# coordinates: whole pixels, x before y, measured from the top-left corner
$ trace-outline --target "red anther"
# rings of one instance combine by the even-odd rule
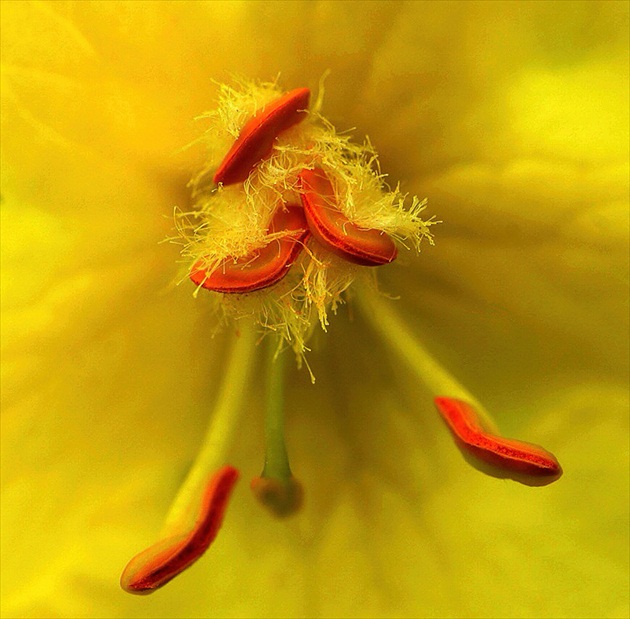
[[[271,152],[275,140],[281,132],[300,122],[305,118],[310,98],[310,90],[306,88],[299,88],[286,93],[260,110],[245,124],[236,140],[219,166],[213,178],[213,182],[228,185],[245,181],[254,167]]]
[[[202,260],[195,264],[190,275],[191,280],[196,284],[213,291],[225,293],[248,293],[271,286],[281,280],[288,272],[289,268],[297,258],[309,233],[303,209],[297,205],[287,205],[285,209],[280,207],[273,217],[269,229],[271,233],[287,230],[291,235],[272,241],[267,245],[238,260],[226,259],[210,274],[202,266]]]
[[[374,229],[363,229],[351,222],[339,209],[333,187],[326,173],[320,167],[312,170],[304,169],[299,175],[303,192],[301,197],[309,227],[314,237],[329,250],[351,262],[366,266],[377,266],[392,262],[397,256],[397,249],[392,239],[385,232]]]
[[[120,584],[125,591],[135,594],[148,594],[163,586],[199,559],[216,537],[221,525],[230,495],[239,476],[238,470],[230,466],[225,466],[213,475],[204,494],[198,518],[192,529],[189,533],[164,539],[135,556],[126,566],[121,577]]]
[[[493,435],[485,430],[475,410],[466,402],[446,397],[439,397],[434,400],[437,408],[449,428],[465,458],[474,466],[483,472],[499,478],[509,478],[530,486],[539,486],[546,485],[560,478],[563,470],[554,455],[537,445]]]

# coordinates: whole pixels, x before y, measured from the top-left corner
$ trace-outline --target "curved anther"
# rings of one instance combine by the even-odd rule
[[[290,267],[297,258],[309,233],[303,210],[299,205],[289,205],[284,208],[280,207],[270,222],[269,234],[288,230],[291,234],[273,241],[247,255],[236,260],[228,257],[210,273],[203,268],[203,261],[196,262],[191,271],[190,278],[196,284],[215,292],[240,294],[251,292],[265,288],[277,283],[287,274]]]
[[[396,244],[386,232],[374,229],[364,229],[351,222],[341,211],[332,185],[326,173],[320,167],[312,170],[304,169],[299,175],[302,191],[301,197],[309,227],[314,237],[323,245],[332,252],[351,262],[365,266],[378,266],[392,262],[397,256]]]
[[[224,466],[210,480],[204,494],[198,517],[191,531],[162,540],[136,555],[126,566],[121,577],[120,584],[125,591],[135,594],[148,594],[163,586],[190,566],[203,555],[218,534],[231,493],[239,475],[238,470],[230,466]]]
[[[219,166],[213,178],[214,183],[228,185],[245,181],[255,166],[270,154],[275,140],[282,132],[303,120],[306,116],[310,97],[310,90],[306,88],[299,88],[286,93],[260,110],[245,124],[236,140]]]
[[[559,479],[562,474],[562,469],[554,455],[537,445],[498,436],[485,430],[474,408],[464,401],[446,397],[435,398],[435,404],[467,461],[483,472],[495,477],[511,479],[530,486],[543,486]]]

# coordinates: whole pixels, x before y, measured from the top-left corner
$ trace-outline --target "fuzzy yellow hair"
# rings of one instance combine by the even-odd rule
[[[218,108],[201,116],[209,123],[201,139],[207,148],[207,159],[190,183],[194,207],[189,212],[176,212],[176,224],[187,272],[196,264],[210,273],[227,261],[242,258],[290,232],[268,232],[270,220],[280,204],[300,204],[299,174],[303,169],[324,168],[331,181],[338,201],[337,206],[350,221],[361,228],[384,231],[405,247],[418,251],[422,240],[433,241],[429,226],[436,222],[420,218],[426,204],[414,196],[408,208],[398,186],[392,190],[386,184],[375,152],[367,138],[363,144],[352,143],[348,135],[341,135],[320,113],[323,90],[304,120],[279,135],[270,154],[254,168],[245,182],[223,187],[212,184],[212,175],[248,119],[283,94],[275,83],[253,83],[243,82],[234,87],[221,84]],[[271,287],[246,294],[211,293],[223,317],[235,318],[251,315],[265,328],[279,334],[295,351],[300,362],[303,358],[309,336],[318,320],[324,331],[328,323],[328,314],[343,302],[343,294],[358,277],[375,283],[375,270],[355,265],[332,253],[317,242],[309,242],[285,278]]]

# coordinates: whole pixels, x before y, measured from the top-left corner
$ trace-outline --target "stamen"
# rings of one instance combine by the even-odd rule
[[[213,417],[205,436],[202,448],[173,502],[160,536],[161,540],[134,557],[125,568],[120,580],[121,587],[130,593],[146,594],[160,588],[191,565],[205,552],[216,536],[221,525],[230,494],[238,478],[238,471],[230,466],[220,466],[233,439],[239,416],[243,409],[243,400],[252,364],[255,347],[255,333],[253,325],[244,322],[240,336],[236,338],[228,364],[226,375],[218,397]],[[197,520],[189,526],[190,507],[205,487]],[[208,481],[207,472],[219,469]]]
[[[512,439],[503,439],[492,419],[482,406],[455,378],[427,353],[386,301],[375,292],[363,287],[358,289],[357,301],[367,320],[384,338],[425,384],[433,394],[448,393],[450,397],[437,397],[435,403],[454,435],[457,443],[467,460],[481,471],[496,477],[509,478],[528,485],[544,485],[556,480],[561,476],[562,470],[555,457],[541,447]]]
[[[271,152],[274,142],[280,133],[288,129],[301,121],[306,117],[311,91],[307,88],[299,88],[285,94],[258,112],[245,124],[236,140],[218,168],[213,178],[214,183],[228,185],[245,181],[255,166]]]
[[[228,363],[226,375],[219,394],[212,419],[203,442],[203,446],[179,491],[171,507],[160,536],[161,541],[135,556],[126,567],[121,577],[121,585],[127,592],[142,594],[149,593],[165,584],[188,567],[202,555],[216,536],[221,524],[231,491],[238,478],[238,471],[232,467],[221,465],[225,460],[241,415],[244,409],[243,402],[252,364],[255,345],[255,332],[253,325],[244,321],[240,335],[236,338]],[[203,493],[203,498],[197,519],[191,525],[189,521],[192,513],[190,508]],[[217,471],[208,482],[208,471]]]
[[[195,525],[189,533],[164,539],[135,556],[128,564],[122,573],[120,584],[125,591],[135,594],[149,594],[163,586],[194,563],[207,549],[214,540],[221,526],[230,495],[239,475],[237,470],[230,466],[225,466],[212,476],[208,483]]]
[[[291,473],[284,435],[284,356],[278,352],[274,343],[270,340],[269,347],[265,424],[265,462],[261,476],[252,480],[251,489],[255,497],[270,511],[277,517],[289,516],[300,509],[303,499],[303,490],[301,484]]]
[[[487,432],[483,427],[473,408],[467,402],[445,397],[437,397],[434,403],[453,435],[457,444],[467,461],[483,472],[495,477],[511,479],[530,486],[543,486],[558,480],[562,474],[562,469],[554,455],[539,446],[517,440],[500,437]]]
[[[392,262],[397,256],[397,249],[392,239],[385,232],[374,229],[364,229],[349,221],[339,208],[333,187],[326,173],[320,167],[312,170],[304,169],[299,176],[303,192],[301,197],[310,230],[318,241],[332,252],[351,262],[365,266],[377,266]]]
[[[250,254],[235,261],[229,258],[225,259],[216,269],[209,273],[203,267],[203,261],[196,262],[190,274],[190,278],[194,283],[212,291],[224,293],[246,293],[272,286],[284,277],[299,254],[309,233],[303,209],[297,205],[287,205],[286,208],[279,208],[272,218],[269,229],[270,234],[286,231],[292,234],[274,240],[262,248],[255,250]]]

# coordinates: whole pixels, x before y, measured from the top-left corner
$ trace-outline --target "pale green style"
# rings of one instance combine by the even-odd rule
[[[628,617],[628,6],[627,2],[2,2],[2,614],[11,617]],[[329,68],[323,112],[341,130],[352,128],[359,142],[367,133],[393,183],[429,201],[427,212],[444,222],[434,228],[436,244],[380,270],[381,287],[419,345],[481,403],[506,435],[538,443],[555,452],[566,474],[546,488],[530,488],[484,476],[466,465],[433,408],[431,391],[354,305],[344,306],[310,342],[308,360],[318,380],[312,386],[307,371],[289,367],[286,407],[287,441],[292,470],[307,490],[303,511],[293,519],[277,522],[255,502],[247,484],[263,467],[262,353],[256,358],[239,423],[224,433],[225,460],[243,472],[223,528],[206,556],[159,592],[142,599],[122,592],[117,581],[130,556],[154,542],[201,442],[218,395],[233,329],[216,336],[209,304],[187,281],[176,287],[178,247],[160,241],[171,234],[173,209],[188,202],[187,182],[204,160],[200,149],[180,150],[201,132],[193,119],[215,104],[218,85],[237,74],[256,80],[278,79],[284,88],[314,87]]]

